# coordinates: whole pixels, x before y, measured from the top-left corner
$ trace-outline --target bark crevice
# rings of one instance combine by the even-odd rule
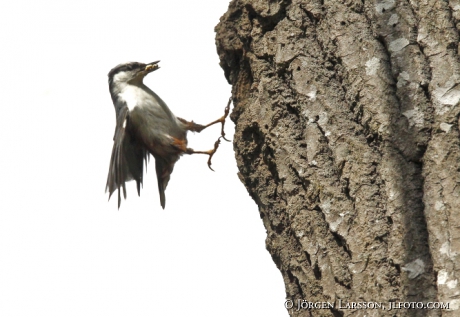
[[[460,160],[459,131],[460,71],[456,22],[455,1],[338,1],[298,0],[286,1],[234,0],[216,28],[216,44],[226,78],[233,86],[234,110],[231,116],[236,125],[234,145],[240,178],[257,205],[267,231],[266,246],[285,279],[287,298],[294,300],[343,302],[350,301],[442,301],[452,303],[453,310],[406,310],[379,312],[383,316],[454,316],[460,304],[457,294],[457,262],[460,252],[460,189]],[[350,316],[354,312],[336,307],[332,310],[289,311],[292,316]],[[373,310],[364,310],[357,313],[370,314]]]

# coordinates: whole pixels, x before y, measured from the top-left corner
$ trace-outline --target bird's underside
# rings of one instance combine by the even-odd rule
[[[225,120],[228,115],[231,99],[229,100],[222,117],[206,125],[202,125],[176,117],[172,113],[163,101],[152,91],[142,83],[143,76],[159,68],[157,62],[148,64],[134,63],[121,64],[109,72],[109,85],[117,116],[117,121],[106,189],[109,193],[109,198],[118,189],[118,208],[121,203],[121,190],[126,200],[126,181],[136,180],[138,195],[143,181],[143,169],[150,153],[154,156],[161,206],[165,209],[165,191],[175,164],[182,154],[205,154],[209,156],[208,165],[211,170],[211,159],[220,144],[220,138],[225,138],[224,128]],[[196,151],[187,147],[187,141],[186,137],[187,131],[199,132],[217,123],[222,123],[221,135],[215,143],[213,149],[206,151]]]

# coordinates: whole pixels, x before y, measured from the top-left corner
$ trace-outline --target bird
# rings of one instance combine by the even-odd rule
[[[125,183],[132,180],[136,180],[138,196],[143,182],[144,162],[146,167],[149,159],[149,154],[154,157],[161,206],[164,210],[166,201],[165,191],[175,164],[183,154],[209,154],[208,166],[211,170],[211,159],[219,146],[221,137],[226,140],[224,130],[225,120],[228,115],[232,98],[229,99],[223,116],[207,125],[203,125],[177,117],[173,113],[162,99],[142,82],[145,76],[159,69],[159,60],[151,63],[130,62],[117,65],[108,74],[109,89],[116,115],[116,123],[106,188],[106,192],[109,192],[109,200],[113,193],[118,189],[118,209],[121,204],[121,189],[126,200],[126,188]],[[199,132],[217,123],[222,123],[221,135],[214,144],[214,148],[207,151],[196,151],[187,147],[187,131]]]

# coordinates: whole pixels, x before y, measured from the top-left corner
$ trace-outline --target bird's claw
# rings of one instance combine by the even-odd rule
[[[212,156],[214,155],[220,144],[220,141],[221,137],[219,137],[217,141],[216,141],[214,145],[214,149],[209,151],[208,154],[209,154],[209,158],[207,163],[209,168],[213,171],[214,171],[211,166],[212,163],[211,162]]]
[[[225,121],[229,113],[231,101],[232,101],[232,98],[230,97],[227,105],[225,109],[224,115],[220,120],[222,124],[221,131],[221,137],[225,140],[229,142],[231,141],[226,138],[225,139],[225,134],[224,129]]]

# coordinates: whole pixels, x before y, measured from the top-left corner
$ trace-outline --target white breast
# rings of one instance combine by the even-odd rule
[[[147,116],[151,118],[156,118],[156,120],[160,120],[172,121],[177,120],[168,108],[160,98],[151,90],[144,86],[140,87],[136,85],[125,85],[121,90],[118,96],[120,100],[125,102],[130,112],[137,111],[143,116]],[[152,123],[154,125],[158,123]]]
[[[137,106],[142,106],[143,104],[143,99],[145,99],[145,93],[143,90],[136,86],[132,85],[127,85],[119,95],[123,101],[125,101],[130,111],[131,111]]]

